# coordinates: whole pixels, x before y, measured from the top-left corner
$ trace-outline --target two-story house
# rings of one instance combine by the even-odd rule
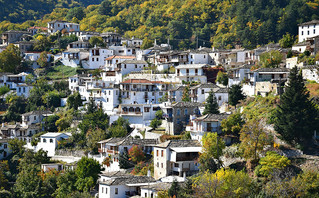
[[[76,23],[72,23],[65,21],[53,20],[55,21],[52,21],[48,22],[48,33],[52,34],[58,31],[62,31],[63,29],[67,31],[68,32],[76,32],[80,31],[80,25]]]
[[[205,76],[204,69],[208,67],[208,65],[204,64],[191,64],[187,65],[180,65],[176,67],[175,66],[176,71],[176,75],[177,79],[179,79],[180,82],[189,82],[196,81],[202,83],[206,83],[207,81],[207,77]]]
[[[200,143],[196,140],[170,140],[163,143],[159,144],[154,147],[154,178],[159,179],[170,175],[174,175],[183,176],[184,174],[189,175],[196,174],[199,170],[199,165],[198,160],[202,147]]]
[[[220,87],[212,83],[206,83],[204,84],[200,84],[196,86],[190,88],[190,97],[192,102],[197,102],[202,103],[206,102],[207,99],[211,91],[212,92],[213,92],[217,100],[218,105],[221,106],[226,103],[228,103],[228,91],[226,88]]]

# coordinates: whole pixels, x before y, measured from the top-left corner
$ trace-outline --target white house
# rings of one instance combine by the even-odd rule
[[[319,35],[319,20],[313,20],[311,21],[299,24],[298,27],[298,41],[301,42],[305,41],[309,38],[314,37]]]
[[[199,164],[197,160],[199,156],[199,152],[201,152],[202,148],[201,144],[196,140],[170,140],[163,143],[159,144],[154,147],[154,178],[159,179],[171,175],[177,175],[181,176],[185,174],[190,175],[197,173],[199,170]]]
[[[44,134],[40,136],[40,140],[35,148],[36,151],[38,151],[41,149],[48,152],[48,156],[53,156],[55,155],[55,151],[58,146],[58,141],[65,140],[63,139],[67,139],[71,136],[70,134],[62,133],[54,133],[51,132]]]
[[[188,63],[191,64],[209,64],[209,56],[208,52],[202,51],[198,51],[199,50],[195,51],[190,51],[188,55]]]
[[[197,102],[201,103],[206,102],[207,99],[211,91],[213,92],[217,100],[218,105],[221,106],[226,103],[228,103],[228,91],[226,88],[220,87],[212,83],[206,83],[204,84],[200,84],[196,86],[190,88],[190,97],[192,102]]]
[[[12,152],[10,148],[9,150],[9,139],[0,139],[0,160],[2,160],[8,157],[11,153]]]
[[[63,52],[62,53],[62,57],[61,62],[66,66],[76,67],[82,63],[82,60],[87,60],[89,56],[89,52],[87,50],[79,48],[72,48],[67,50]]]
[[[226,114],[208,114],[200,117],[192,116],[191,115],[191,120],[190,124],[186,127],[186,131],[190,131],[191,133],[191,138],[194,140],[198,140],[200,143],[201,141],[203,136],[207,133],[213,132],[220,133],[221,133],[221,121],[225,119],[230,115]]]
[[[189,64],[187,65],[180,65],[176,67],[175,66],[176,71],[176,75],[180,82],[184,81],[187,82],[198,81],[202,83],[206,83],[207,81],[207,77],[205,76],[204,69],[208,67],[208,65],[204,64]]]
[[[151,198],[149,197],[157,198],[158,196],[158,192],[165,191],[169,190],[172,184],[173,183],[165,182],[156,182],[158,183],[142,186],[141,189],[141,197],[144,198]]]
[[[64,29],[68,32],[76,32],[80,31],[80,25],[76,23],[70,23],[66,21],[62,21],[54,20],[55,21],[48,22],[48,33],[52,34],[58,31],[62,31]]]
[[[309,65],[304,67],[303,67],[301,71],[302,71],[303,80],[304,79],[306,79],[312,81],[317,81],[315,82],[319,83],[319,79],[318,70],[319,66],[315,65]]]
[[[117,69],[117,64],[122,62],[126,60],[136,60],[136,57],[134,56],[114,56],[116,55],[109,57],[105,59],[106,61],[105,66],[108,71],[115,71],[120,69]]]
[[[148,67],[148,63],[146,61],[142,60],[125,60],[117,64],[117,69],[120,71],[123,76],[128,74],[134,71],[134,72],[143,70],[146,67]]]
[[[140,48],[143,43],[143,40],[142,39],[138,39],[138,38],[133,37],[130,39],[126,38],[122,38],[121,43],[121,45],[124,45],[129,47],[133,47]]]
[[[100,48],[94,47],[96,48],[90,48],[89,51],[89,56],[87,61],[83,62],[82,66],[86,69],[100,69],[104,67],[105,65],[105,59],[109,57],[114,55],[114,51],[109,49]]]

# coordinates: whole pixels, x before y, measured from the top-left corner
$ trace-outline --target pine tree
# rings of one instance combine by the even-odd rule
[[[173,180],[173,181],[170,188],[168,190],[168,194],[170,197],[174,197],[175,196],[177,198],[180,191],[180,189],[179,185],[176,180]]]
[[[207,99],[206,98],[206,103],[204,112],[203,113],[204,115],[209,114],[219,114],[219,110],[218,110],[219,108],[216,97],[215,96],[213,92],[211,91]]]
[[[234,106],[236,107],[237,103],[238,105],[239,100],[243,100],[245,97],[245,96],[242,92],[242,87],[239,85],[232,85],[230,89],[229,90],[229,104]]]
[[[309,99],[309,93],[306,88],[301,74],[295,66],[290,72],[289,78],[289,82],[284,94],[280,97],[280,103],[276,110],[275,115],[275,129],[281,136],[281,138],[289,143],[295,144],[298,143],[306,143],[303,141],[311,139],[314,132],[317,128],[317,122],[318,112],[313,101]]]

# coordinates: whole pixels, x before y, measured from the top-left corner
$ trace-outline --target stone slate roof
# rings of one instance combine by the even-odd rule
[[[142,186],[141,188],[145,189],[149,189],[157,191],[160,191],[167,190],[171,187],[172,183],[165,182],[161,182],[159,183],[152,184],[150,185]]]
[[[202,147],[199,141],[195,140],[169,140],[160,144],[156,145],[156,147],[170,148],[179,147]]]
[[[182,85],[175,88],[169,90],[171,91],[183,91],[184,90],[186,86]]]
[[[263,72],[290,72],[290,69],[286,68],[261,68],[254,71]]]
[[[100,184],[104,184],[109,186],[114,185],[118,185],[135,184],[139,184],[139,183],[143,184],[157,181],[154,178],[145,176],[137,176],[131,175],[129,176],[125,176],[112,179],[108,180],[104,182],[100,182]]]
[[[185,65],[181,65],[174,67],[177,69],[185,69],[192,68],[196,68],[200,69],[201,68],[209,66],[206,64],[187,64]]]
[[[203,83],[205,84],[200,84],[189,89],[205,88],[221,88],[215,84],[211,83]]]
[[[33,115],[37,115],[42,114],[40,115],[47,114],[52,114],[52,112],[50,111],[30,111],[32,112],[28,112],[21,115],[26,116]]]
[[[114,138],[109,138],[109,139],[98,142],[99,143],[105,143],[116,144],[117,146],[124,145],[150,145],[148,146],[156,145],[158,143],[157,139],[133,139],[135,138],[128,136],[130,137]]]
[[[298,26],[307,25],[319,24],[319,20],[311,20],[313,21],[309,21],[304,23],[298,24],[300,25]]]
[[[204,115],[195,119],[197,121],[203,121],[207,122],[216,121],[221,121],[228,118],[229,115],[227,114],[206,114],[208,115]]]
[[[228,93],[228,89],[226,88],[221,88],[216,91],[213,93]]]
[[[172,104],[172,107],[179,108],[185,107],[183,108],[192,107],[201,107],[205,106],[201,103],[197,102],[178,102],[174,104]]]
[[[102,175],[100,176],[111,177],[117,177],[130,176],[130,174],[126,172],[120,171],[115,171],[113,172],[105,172],[99,175]]]

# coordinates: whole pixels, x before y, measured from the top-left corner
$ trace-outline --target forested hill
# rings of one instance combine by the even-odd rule
[[[159,42],[166,42],[169,38],[171,43],[176,48],[185,48],[194,47],[198,36],[199,46],[232,47],[237,44],[241,44],[245,47],[250,48],[271,42],[276,42],[287,32],[293,35],[297,35],[297,24],[314,19],[319,19],[319,10],[318,6],[319,0],[201,0],[104,0],[100,5],[91,5],[82,8],[64,9],[67,7],[75,7],[80,4],[88,4],[89,0],[85,2],[80,0],[74,1],[70,1],[66,4],[67,0],[32,0],[25,1],[16,5],[14,0],[5,0],[6,4],[1,0],[0,9],[4,9],[1,3],[15,6],[16,10],[23,4],[26,14],[22,14],[23,20],[37,17],[54,7],[64,7],[64,8],[57,8],[50,14],[46,15],[40,20],[35,22],[29,21],[27,23],[20,25],[11,24],[7,21],[0,23],[0,32],[9,28],[18,29],[25,29],[29,24],[44,25],[48,20],[59,19],[64,19],[75,22],[79,22],[82,30],[103,32],[116,30],[128,37],[135,36],[143,39],[146,46],[152,44],[155,38]],[[2,19],[6,17],[10,19],[22,12],[16,11],[9,14],[10,9],[4,13],[0,11]],[[27,14],[29,8],[35,10],[39,9],[37,14]],[[41,2],[49,7],[35,5],[35,9],[30,5],[38,4],[37,2]],[[14,22],[19,18],[15,18]]]
[[[87,6],[93,4],[99,4],[103,0],[0,0],[0,21],[7,20],[13,22],[23,22],[27,20],[33,20],[38,19],[44,16],[44,15],[52,12],[54,8],[69,8],[83,6]]]

